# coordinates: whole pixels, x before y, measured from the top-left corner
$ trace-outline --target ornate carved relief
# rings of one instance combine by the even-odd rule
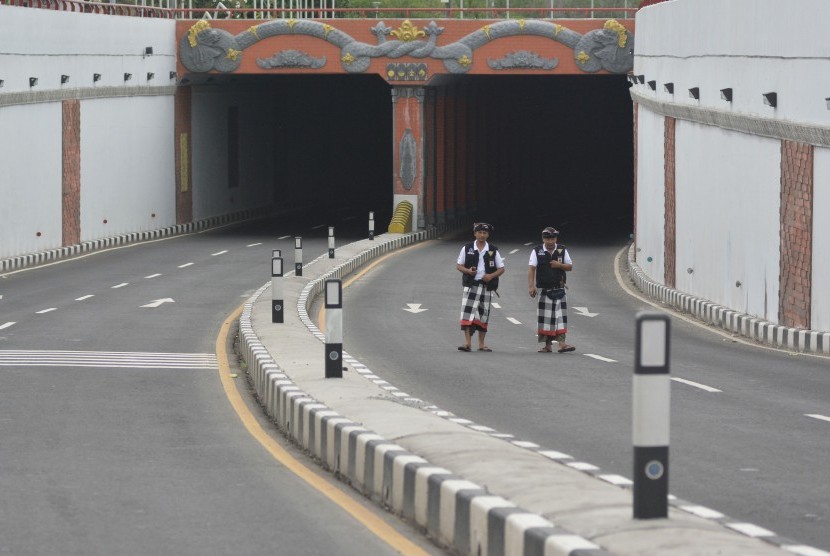
[[[417,146],[415,139],[409,128],[407,128],[400,142],[399,148],[400,176],[403,186],[405,190],[411,190],[413,186],[416,176]]]
[[[341,48],[340,62],[344,70],[351,73],[366,72],[373,58],[398,58],[405,57],[440,59],[449,73],[464,73],[470,70],[475,50],[492,41],[518,35],[531,35],[545,37],[570,47],[573,51],[576,64],[585,72],[604,70],[614,73],[626,73],[633,67],[634,38],[618,21],[610,20],[605,23],[604,28],[591,31],[583,35],[552,22],[540,20],[509,20],[486,25],[455,42],[445,46],[438,46],[437,42],[444,29],[432,21],[421,30],[406,20],[398,30],[392,30],[381,21],[371,29],[377,40],[375,45],[359,42],[330,25],[308,20],[281,19],[259,24],[235,36],[226,31],[212,28],[207,20],[198,21],[182,39],[179,46],[180,59],[186,68],[194,72],[206,72],[212,70],[231,72],[238,69],[244,49],[270,37],[295,34],[315,37]],[[389,35],[396,39],[388,40]]]
[[[284,68],[305,68],[318,69],[324,67],[326,63],[326,57],[319,58],[315,58],[304,52],[292,49],[282,51],[269,58],[263,59],[257,57],[257,65],[261,68],[265,69]]]
[[[499,60],[488,59],[488,67],[498,70],[515,69],[519,68],[524,69],[529,68],[533,69],[552,70],[558,65],[558,58],[548,59],[541,57],[537,54],[529,51],[516,51],[508,54]]]

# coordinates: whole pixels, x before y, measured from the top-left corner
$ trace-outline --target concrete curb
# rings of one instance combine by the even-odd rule
[[[830,355],[830,332],[826,332],[781,326],[764,320],[664,286],[650,279],[636,263],[633,243],[628,250],[629,275],[637,288],[649,297],[663,302],[682,312],[690,314],[704,322],[749,339],[771,346],[795,351],[825,355]]]

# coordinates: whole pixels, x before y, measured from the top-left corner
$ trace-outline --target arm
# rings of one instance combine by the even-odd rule
[[[528,272],[528,289],[530,297],[534,299],[537,294],[537,290],[535,286],[536,266],[529,265]]]
[[[462,264],[457,263],[456,266],[457,270],[463,274],[472,275],[470,276],[475,276],[476,272],[476,268],[475,267],[467,268]]]

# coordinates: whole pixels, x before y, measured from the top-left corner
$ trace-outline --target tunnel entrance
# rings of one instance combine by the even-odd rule
[[[471,180],[460,187],[488,190],[488,194],[470,196],[454,208],[466,218],[484,220],[514,227],[531,223],[557,226],[578,234],[626,236],[633,228],[633,182],[632,107],[625,75],[484,76],[468,75],[435,80],[427,86],[452,88],[486,111],[486,125],[477,125],[474,109],[456,134],[467,134],[463,153],[428,145],[425,149],[425,188],[434,187],[435,157],[467,157],[467,164],[479,164],[474,177],[458,175],[456,163],[453,175],[445,175],[446,181]],[[222,154],[221,126],[209,123],[226,109],[236,109],[228,119],[228,186],[251,182],[260,190],[252,198],[268,199],[277,207],[312,207],[321,213],[349,208],[359,211],[375,211],[378,232],[385,231],[393,209],[393,127],[392,86],[377,75],[249,75],[226,76],[206,75],[193,85],[194,184],[199,166],[210,168]],[[220,181],[224,172],[203,170],[202,179]],[[447,123],[436,119],[435,128]]]

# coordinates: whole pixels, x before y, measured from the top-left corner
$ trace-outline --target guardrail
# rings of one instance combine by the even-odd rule
[[[147,5],[94,2],[83,0],[0,0],[0,5],[13,6],[74,12],[140,17],[174,19],[311,19],[527,19],[631,19],[639,8],[614,7],[557,8],[551,6],[525,7],[473,7],[453,6],[448,2],[436,7],[371,7],[345,8],[301,6],[299,0],[295,0],[298,5],[287,8],[270,7],[271,1],[261,0],[260,7],[256,7],[256,0],[253,8],[229,8],[220,2],[210,8],[175,7],[176,1],[165,0],[169,7]]]

